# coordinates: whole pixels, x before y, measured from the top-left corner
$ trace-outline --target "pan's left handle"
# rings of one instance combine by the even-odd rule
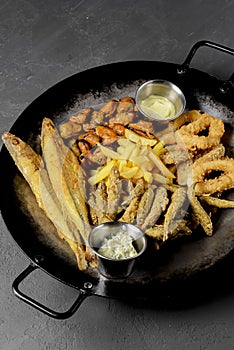
[[[53,318],[60,319],[66,319],[72,316],[77,310],[81,304],[84,300],[89,294],[83,291],[79,291],[79,294],[77,298],[70,308],[67,311],[63,312],[58,312],[49,308],[46,306],[33,299],[22,292],[19,288],[20,285],[25,278],[34,271],[38,268],[38,266],[31,263],[30,264],[14,281],[12,285],[12,288],[15,295],[20,299],[26,303],[47,315]]]

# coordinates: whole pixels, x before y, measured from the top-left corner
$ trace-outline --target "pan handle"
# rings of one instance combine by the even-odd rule
[[[63,312],[58,312],[51,309],[33,299],[25,294],[21,291],[20,291],[19,287],[23,280],[31,273],[39,267],[31,263],[30,264],[18,277],[17,276],[12,285],[12,287],[13,291],[16,296],[23,301],[28,304],[47,315],[53,318],[60,319],[66,319],[72,316],[77,310],[81,304],[84,300],[89,294],[83,291],[79,291],[79,295],[75,301],[72,305],[67,311]]]
[[[234,55],[234,49],[224,46],[214,42],[203,40],[201,41],[199,41],[193,45],[186,58],[180,67],[179,72],[180,73],[185,73],[189,67],[194,56],[198,49],[203,46],[212,48],[223,52],[232,55]],[[234,72],[229,79],[226,81],[234,85]]]

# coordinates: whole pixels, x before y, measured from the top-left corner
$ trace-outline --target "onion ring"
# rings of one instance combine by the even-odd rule
[[[234,187],[234,159],[228,158],[224,158],[222,159],[218,159],[211,161],[204,162],[194,167],[193,172],[193,180],[196,184],[195,187],[195,191],[196,195],[207,195],[225,191],[226,190]],[[205,177],[213,171],[222,171],[221,175],[213,179],[209,179],[205,180]]]
[[[180,115],[178,118],[170,122],[170,125],[174,127],[174,129],[178,130],[178,129],[187,124],[193,122],[197,120],[201,117],[201,113],[197,110],[193,110],[189,111]]]
[[[201,150],[208,149],[219,144],[220,140],[224,133],[224,124],[221,119],[215,118],[207,114],[202,114],[198,119],[192,122],[187,125],[184,125],[177,131],[182,140],[185,144],[186,148],[190,151],[195,152]],[[208,135],[206,136],[198,134],[202,132],[208,129]]]

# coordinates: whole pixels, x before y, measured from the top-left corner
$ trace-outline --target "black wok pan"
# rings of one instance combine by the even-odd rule
[[[141,298],[149,300],[156,300],[160,303],[189,298],[198,298],[198,294],[213,294],[226,278],[233,278],[232,270],[234,245],[233,211],[228,209],[219,212],[215,224],[215,234],[211,237],[199,236],[192,240],[187,240],[167,246],[151,261],[146,261],[145,270],[137,266],[130,278],[119,280],[106,279],[95,272],[82,272],[77,269],[76,263],[65,242],[61,242],[53,232],[53,228],[38,207],[28,186],[18,172],[4,145],[0,153],[1,175],[1,213],[10,233],[15,241],[30,260],[30,264],[16,279],[13,283],[13,291],[22,300],[52,317],[57,318],[68,318],[75,312],[81,303],[87,296],[92,295],[123,299]],[[115,63],[91,69],[74,75],[60,82],[45,92],[28,106],[19,117],[10,131],[20,137],[38,150],[38,140],[42,119],[47,116],[53,119],[55,123],[60,123],[73,113],[82,108],[100,104],[112,98],[128,96],[134,96],[137,88],[146,80],[155,79],[163,79],[171,81],[180,87],[185,94],[188,109],[199,109],[224,120],[226,132],[224,142],[228,153],[233,156],[234,88],[234,74],[227,80],[223,81],[199,70],[190,67],[193,56],[200,47],[205,46],[233,55],[234,50],[209,41],[200,41],[193,46],[182,65],[153,61],[136,61]],[[69,310],[61,313],[50,309],[34,300],[20,291],[19,286],[26,276],[38,268],[60,281],[77,289],[79,294],[77,299]],[[194,293],[195,288],[199,288],[201,293]],[[228,196],[233,198],[233,192],[229,191]]]

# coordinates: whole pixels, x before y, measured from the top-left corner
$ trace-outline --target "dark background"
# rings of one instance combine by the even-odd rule
[[[234,0],[191,0],[154,0],[134,1],[80,0],[0,0],[0,132],[8,130],[23,110],[39,95],[57,82],[73,74],[86,69],[108,63],[129,60],[143,59],[182,63],[192,45],[199,40],[206,39],[234,48]],[[12,281],[28,265],[28,260],[15,244],[1,218],[0,251],[0,350],[93,349],[109,350],[136,349],[222,350],[234,349],[234,290],[230,290],[206,302],[184,309],[164,309],[126,304],[119,301],[93,297],[86,299],[76,314],[70,319],[63,321],[51,319],[19,301],[13,294],[11,288]],[[76,291],[55,281],[40,271],[37,271],[25,281],[24,285],[35,298],[53,307],[69,306],[76,297]],[[227,79],[234,70],[234,61],[232,57],[208,48],[201,48],[193,61],[193,66],[223,79]],[[206,293],[202,286],[198,286],[198,293]]]

